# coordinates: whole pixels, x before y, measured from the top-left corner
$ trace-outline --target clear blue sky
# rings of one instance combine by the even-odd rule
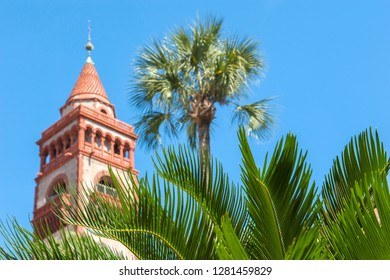
[[[265,144],[251,143],[257,160],[261,164],[266,151],[272,151],[276,141],[289,131],[297,135],[301,148],[309,150],[308,159],[314,170],[313,176],[319,186],[331,166],[333,158],[340,153],[350,137],[371,126],[378,129],[383,141],[390,145],[390,43],[390,1],[348,1],[330,0],[316,1],[298,0],[184,1],[180,0],[150,1],[106,1],[0,0],[0,143],[1,150],[0,217],[13,216],[28,228],[32,216],[35,184],[34,179],[39,167],[38,147],[35,143],[43,131],[60,118],[59,109],[67,99],[86,60],[87,24],[89,18],[92,22],[93,59],[111,102],[115,104],[118,118],[130,123],[134,115],[128,103],[129,78],[132,73],[131,65],[141,46],[150,42],[153,37],[161,38],[177,26],[191,23],[198,15],[213,14],[225,18],[225,33],[237,33],[250,36],[261,42],[262,55],[266,64],[264,75],[260,84],[252,88],[254,99],[276,96],[274,103],[278,120],[272,138]],[[238,182],[240,157],[237,145],[236,128],[225,121],[229,115],[228,110],[218,109],[217,122],[212,138],[212,151],[222,162],[234,181]],[[136,153],[136,168],[143,173],[152,170],[150,154],[138,149]]]

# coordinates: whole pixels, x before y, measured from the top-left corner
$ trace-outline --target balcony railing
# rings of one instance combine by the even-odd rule
[[[116,198],[118,198],[118,194],[116,189],[112,187],[104,185],[105,184],[98,183],[96,187],[98,192],[103,193],[109,196]]]

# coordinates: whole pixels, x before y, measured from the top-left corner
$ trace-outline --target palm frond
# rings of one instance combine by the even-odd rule
[[[270,103],[271,99],[264,99],[253,103],[245,105],[237,105],[235,111],[234,109],[233,121],[237,122],[240,125],[245,126],[246,131],[248,135],[255,138],[266,139],[270,136],[271,130],[274,123],[274,117],[272,113],[271,114]]]
[[[216,233],[216,237],[215,241],[216,245],[216,249],[219,259],[230,260],[250,260],[238,236],[236,235],[235,230],[228,215],[226,213],[221,220],[221,225],[215,228]]]
[[[246,215],[244,199],[241,188],[230,182],[227,174],[225,173],[221,164],[215,160],[210,159],[209,164],[201,166],[199,155],[193,151],[179,146],[177,150],[170,148],[163,150],[162,155],[157,154],[154,160],[156,172],[165,180],[184,191],[201,205],[204,212],[214,224],[219,225],[224,214],[228,213],[238,235],[241,236],[245,228],[246,220]],[[203,177],[203,172],[207,172],[207,178]],[[205,167],[207,171],[203,170]]]
[[[214,52],[214,48],[218,45],[221,35],[221,30],[224,19],[211,16],[208,16],[203,19],[199,18],[197,22],[190,27],[191,33],[193,39],[192,44],[192,49],[190,61],[192,66],[196,71],[200,70],[199,68],[205,63]]]
[[[330,172],[326,177],[322,188],[323,204],[322,218],[324,223],[324,231],[335,259],[390,259],[390,248],[388,244],[390,219],[388,213],[390,213],[389,204],[389,189],[387,179],[387,175],[389,167],[389,160],[383,144],[380,140],[378,132],[369,129],[353,137],[343,151],[341,157],[337,157]]]
[[[64,223],[82,226],[93,231],[96,235],[118,241],[120,242],[140,259],[205,259],[212,258],[215,254],[213,244],[213,226],[202,210],[201,206],[183,190],[175,188],[167,182],[162,180],[158,176],[153,176],[152,180],[144,179],[139,180],[138,185],[128,176],[119,177],[111,171],[111,175],[120,200],[120,205],[99,196],[83,195],[78,195],[76,199],[77,205],[66,210],[64,216]],[[83,209],[83,211],[76,210]]]
[[[48,228],[43,225],[44,229],[48,233],[46,239],[42,240],[39,236],[32,233],[22,226],[14,219],[6,223],[0,222],[0,233],[5,239],[7,244],[5,248],[0,248],[0,259],[6,260],[115,260],[126,259],[122,252],[117,251],[100,242],[95,240],[91,235],[80,235],[64,227],[56,236],[51,235]]]
[[[156,148],[161,144],[162,140],[162,134],[172,138],[177,137],[178,128],[177,126],[177,122],[174,117],[174,114],[170,113],[171,112],[165,113],[154,111],[146,114],[141,117],[135,125],[137,129],[137,133],[143,137],[143,141],[139,143],[147,148],[152,149]]]
[[[389,166],[389,159],[385,150],[384,145],[380,140],[378,132],[374,132],[371,128],[352,138],[342,153],[341,157],[336,157],[329,173],[326,177],[322,187],[322,193],[324,204],[324,208],[329,218],[336,218],[338,213],[343,209],[345,201],[349,200],[351,194],[351,190],[355,187],[355,183],[362,181],[365,177],[373,172],[380,172],[387,173]]]
[[[304,226],[298,237],[294,239],[292,243],[288,247],[286,251],[285,259],[290,260],[319,260],[332,259],[329,253],[328,244],[320,234],[321,230],[321,225],[319,221],[316,221],[313,225],[309,227],[305,225]]]
[[[359,182],[355,182],[355,186],[350,191],[349,200],[345,200],[342,208],[337,212],[337,218],[329,222],[323,227],[325,236],[329,242],[332,253],[336,259],[343,259],[354,260],[359,259],[363,260],[384,259],[390,259],[390,196],[388,182],[385,174],[375,171],[370,174],[366,174],[364,178]]]
[[[179,27],[172,35],[172,40],[176,47],[178,51],[179,56],[183,59],[184,58],[188,58],[191,53],[191,49],[192,43],[193,38],[192,37],[187,30],[182,27]]]
[[[257,167],[251,151],[243,128],[239,130],[240,147],[243,157],[242,172],[241,176],[244,184],[247,197],[247,205],[251,221],[250,228],[252,232],[250,243],[252,257],[259,259],[286,259],[287,248],[298,241],[295,240],[300,237],[303,231],[311,227],[316,219],[316,199],[314,183],[311,183],[311,170],[306,163],[306,154],[299,152],[295,136],[289,134],[286,138],[278,143],[269,162],[266,158],[262,171]],[[317,237],[315,238],[311,234],[312,240],[304,239],[308,242],[316,242]]]
[[[262,59],[259,55],[259,43],[251,38],[247,37],[239,37],[237,35],[225,41],[226,47],[226,51],[228,55],[232,60],[235,64],[239,65],[239,69],[242,71],[237,71],[241,74],[245,73],[246,77],[252,77],[260,74],[260,70],[264,67],[264,63]],[[251,79],[245,79],[244,83]]]
[[[135,71],[130,98],[130,102],[134,109],[139,112],[141,116],[153,112],[170,112],[178,119],[185,114],[193,120],[185,123],[190,126],[186,132],[191,146],[195,146],[194,129],[197,116],[191,114],[193,101],[197,100],[201,102],[208,100],[214,106],[215,102],[225,105],[244,96],[250,82],[262,71],[263,62],[258,53],[258,45],[256,41],[248,37],[224,37],[222,32],[223,18],[208,16],[199,19],[187,28],[181,27],[162,41],[155,40],[149,45],[144,47],[136,58]],[[265,110],[264,102],[255,104],[238,107],[239,112],[247,111],[248,127],[255,136],[263,135],[270,125],[266,122],[273,122],[270,112]],[[151,130],[151,135],[141,134],[139,140],[151,148],[156,148],[154,139],[158,135]],[[142,118],[138,118],[137,124],[142,124]],[[250,109],[256,107],[257,112]]]
[[[285,250],[283,242],[281,229],[278,220],[277,213],[268,189],[260,179],[260,171],[257,167],[245,135],[241,127],[239,133],[240,147],[243,159],[243,164],[241,167],[241,178],[247,193],[247,205],[249,214],[252,221],[249,225],[251,234],[250,233],[250,238],[247,242],[250,244],[249,251],[251,258],[258,259],[283,259]]]
[[[133,87],[133,91],[137,94],[143,93],[147,98],[142,99],[138,96],[132,97],[133,105],[142,105],[143,100],[150,102],[154,101],[158,107],[164,106],[166,103],[170,104],[173,100],[176,91],[180,90],[181,86],[180,76],[179,78],[180,69],[178,68],[176,55],[163,43],[155,40],[151,46],[146,46],[136,62],[135,67],[135,78]]]

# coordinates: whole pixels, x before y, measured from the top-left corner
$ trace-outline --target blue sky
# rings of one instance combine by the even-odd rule
[[[0,0],[0,103],[2,115],[0,119],[1,174],[0,191],[0,219],[10,216],[16,217],[23,225],[29,228],[29,220],[32,216],[35,184],[34,179],[39,169],[38,147],[35,143],[43,131],[59,119],[59,110],[70,94],[87,56],[84,46],[87,41],[87,21],[92,21],[93,60],[110,100],[116,107],[117,117],[131,124],[134,113],[129,104],[129,79],[132,73],[132,63],[141,47],[153,38],[162,38],[178,26],[192,23],[197,15],[213,14],[224,18],[225,33],[248,35],[260,42],[261,52],[266,65],[263,77],[252,89],[252,100],[273,97],[277,120],[272,137],[265,143],[251,142],[257,162],[262,163],[266,151],[272,151],[276,141],[288,132],[296,133],[301,148],[309,151],[308,160],[314,170],[313,177],[320,186],[332,163],[352,136],[371,126],[378,129],[382,140],[390,145],[389,107],[390,103],[390,1],[302,1],[271,0],[211,1],[172,1],[106,1]],[[223,163],[232,180],[238,182],[240,157],[237,145],[236,128],[228,122],[229,110],[218,107],[216,124],[212,137],[212,151]],[[137,149],[136,154],[136,168],[142,173],[152,170],[150,153]]]

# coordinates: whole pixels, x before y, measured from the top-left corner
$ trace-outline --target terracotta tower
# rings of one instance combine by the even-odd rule
[[[93,48],[90,38],[90,28],[88,42],[86,46],[88,57],[73,89],[64,105],[60,108],[61,118],[42,133],[42,138],[36,142],[39,147],[40,163],[40,171],[37,175],[36,182],[33,220],[33,224],[37,225],[43,221],[47,222],[52,232],[58,231],[60,227],[60,221],[53,213],[53,200],[58,202],[59,191],[64,195],[69,196],[68,190],[69,186],[77,187],[77,192],[81,193],[84,188],[91,188],[99,194],[111,199],[116,197],[116,191],[112,186],[108,171],[108,164],[114,169],[128,171],[134,176],[138,174],[134,165],[135,144],[137,137],[132,126],[116,119],[115,106],[110,102],[91,58],[91,52]],[[44,233],[35,225],[35,230],[44,238]],[[82,232],[82,227],[73,229]]]

